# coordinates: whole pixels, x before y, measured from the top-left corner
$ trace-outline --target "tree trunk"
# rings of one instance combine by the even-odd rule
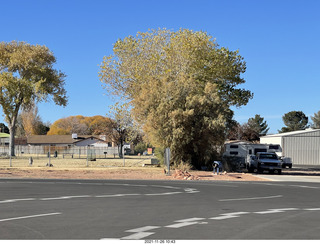
[[[15,126],[10,125],[9,128],[10,137],[9,146],[9,155],[11,156],[15,156],[15,141],[14,143],[15,135],[15,130],[16,130]]]

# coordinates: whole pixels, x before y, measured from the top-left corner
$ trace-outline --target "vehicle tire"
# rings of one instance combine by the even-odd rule
[[[249,173],[253,173],[254,172],[254,168],[252,167],[248,167],[248,171]]]
[[[278,170],[277,174],[278,173],[280,176],[282,172],[282,171],[283,170]]]
[[[262,169],[258,167],[257,169],[257,173],[263,173],[263,170]]]

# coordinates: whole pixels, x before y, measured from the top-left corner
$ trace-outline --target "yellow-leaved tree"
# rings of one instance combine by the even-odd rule
[[[172,154],[172,159],[176,164],[189,163],[198,168],[209,164],[218,157],[218,149],[224,144],[226,126],[233,116],[232,106],[241,106],[247,104],[253,95],[249,90],[236,87],[246,81],[239,76],[246,70],[246,65],[239,53],[219,46],[213,38],[205,32],[182,29],[176,32],[165,29],[157,29],[120,39],[114,45],[113,50],[114,54],[104,57],[99,75],[106,89],[112,94],[119,95],[129,100],[132,106],[135,119],[142,125],[145,132],[153,145],[163,147],[170,147]]]
[[[19,111],[22,107],[27,108],[38,102],[47,101],[50,97],[58,105],[65,106],[67,103],[66,90],[64,89],[65,81],[64,83],[65,74],[53,68],[53,66],[56,62],[56,59],[52,52],[45,46],[28,44],[24,42],[11,41],[13,42],[0,42],[0,105],[2,108],[10,133],[10,155],[14,156],[14,139],[16,128],[17,119]]]

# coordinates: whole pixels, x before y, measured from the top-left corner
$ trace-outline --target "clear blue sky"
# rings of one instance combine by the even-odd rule
[[[247,71],[243,76],[246,80],[244,87],[254,92],[254,97],[247,106],[235,110],[235,119],[242,124],[257,113],[265,118],[270,128],[270,133],[275,133],[284,126],[281,117],[286,113],[293,110],[300,110],[309,116],[320,110],[319,93],[320,83],[320,13],[320,1],[316,0],[246,0],[196,0],[192,1],[164,0],[159,1],[143,0],[112,1],[108,0],[18,0],[12,1],[0,0],[0,41],[23,41],[33,44],[45,45],[52,50],[57,58],[56,68],[67,74],[66,85],[70,104],[65,108],[57,106],[52,102],[39,104],[39,114],[44,122],[52,122],[63,117],[74,115],[92,116],[97,115],[106,115],[108,108],[114,101],[110,100],[106,90],[102,89],[98,76],[99,66],[104,56],[112,53],[113,44],[118,39],[154,28],[165,28],[175,30],[185,28],[197,31],[202,30],[215,37],[220,46],[227,47],[231,50],[238,50],[247,63]],[[1,123],[4,116],[0,116]]]

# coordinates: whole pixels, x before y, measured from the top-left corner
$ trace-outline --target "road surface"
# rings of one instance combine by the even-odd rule
[[[97,240],[122,239],[139,240],[143,239],[162,240],[231,240],[273,239],[282,240],[305,240],[320,239],[320,184],[316,182],[252,182],[174,181],[92,180],[17,180],[1,179],[0,184],[0,240],[36,240],[40,239],[51,240]]]

